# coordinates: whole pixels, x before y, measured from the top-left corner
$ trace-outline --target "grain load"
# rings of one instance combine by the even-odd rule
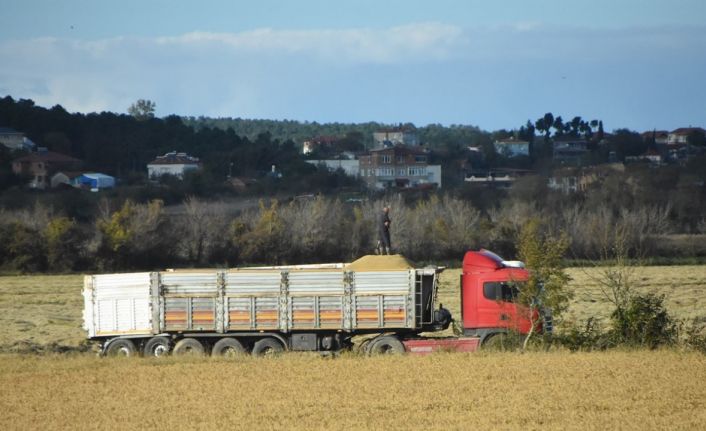
[[[405,270],[415,268],[406,258],[401,255],[366,255],[347,265],[345,269],[349,271],[362,272],[386,271]]]

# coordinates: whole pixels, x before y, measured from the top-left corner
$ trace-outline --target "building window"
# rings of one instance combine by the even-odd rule
[[[391,163],[391,161],[392,157],[389,155],[382,155],[382,163],[386,163],[387,164]]]
[[[409,170],[409,175],[412,176],[422,176],[426,175],[426,169],[423,167],[410,167]]]
[[[422,163],[426,162],[426,156],[422,155],[419,155],[415,156],[415,162],[420,163]]]
[[[404,163],[405,159],[405,157],[401,155],[399,157],[398,155],[396,159],[398,164],[400,164]]]
[[[400,169],[398,169],[398,176],[405,176],[406,174],[406,169],[402,168]]]

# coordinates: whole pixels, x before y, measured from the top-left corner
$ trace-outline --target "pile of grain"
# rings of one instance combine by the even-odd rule
[[[378,271],[401,270],[407,270],[414,267],[406,258],[401,255],[366,255],[347,265],[345,269],[349,271],[362,272]]]

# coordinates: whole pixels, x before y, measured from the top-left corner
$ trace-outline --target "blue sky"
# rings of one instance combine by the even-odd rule
[[[0,95],[34,99],[40,105],[60,104],[70,111],[88,112],[108,110],[122,113],[138,97],[156,101],[158,114],[223,116],[311,121],[472,124],[487,130],[515,128],[550,111],[566,118],[577,116],[602,119],[608,130],[625,126],[638,131],[706,125],[706,0],[595,0],[590,2],[565,0],[433,1],[152,1],[66,1],[0,0],[0,56]]]

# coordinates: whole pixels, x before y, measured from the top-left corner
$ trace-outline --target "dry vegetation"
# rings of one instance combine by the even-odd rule
[[[236,362],[213,358],[99,359],[90,354],[52,355],[0,354],[0,429],[178,428],[271,429],[431,428],[464,429],[705,429],[706,423],[706,355],[671,351],[618,351],[594,353],[511,353],[438,354],[427,357],[391,357],[361,358],[349,354],[330,360],[309,354],[290,354],[274,359],[241,358]],[[78,346],[84,338],[81,323],[81,276],[37,276],[33,277],[0,277],[0,345],[5,352],[31,352],[50,345]],[[641,290],[667,294],[669,310],[679,318],[706,317],[706,269],[702,266],[640,267]],[[571,269],[576,296],[569,317],[582,320],[592,315],[607,316],[609,309],[589,275],[582,269]],[[443,272],[440,300],[458,316],[459,311],[458,280],[460,269]]]
[[[86,429],[90,428],[165,429],[549,429],[705,429],[706,421],[706,356],[668,351],[639,352],[527,354],[439,354],[428,357],[394,357],[360,358],[349,356],[332,359],[293,354],[273,359],[244,358],[233,363],[220,359],[99,359],[91,357],[0,356],[0,411],[0,429]]]
[[[78,346],[85,338],[85,333],[82,329],[82,317],[83,299],[81,292],[83,282],[81,276],[75,275],[65,276],[8,276],[0,277],[0,351],[24,351],[36,349],[53,343],[65,346]]]
[[[669,311],[677,318],[689,321],[696,319],[701,322],[706,322],[706,266],[686,265],[682,266],[647,266],[637,268],[633,275],[636,280],[636,292],[662,294],[666,295],[665,303]],[[565,316],[565,321],[584,322],[590,317],[600,318],[607,325],[612,306],[601,293],[596,280],[602,268],[571,268],[567,271],[572,278],[570,284],[575,296]],[[461,270],[456,269],[443,272],[439,299],[456,317],[460,317],[459,298],[458,293]]]

